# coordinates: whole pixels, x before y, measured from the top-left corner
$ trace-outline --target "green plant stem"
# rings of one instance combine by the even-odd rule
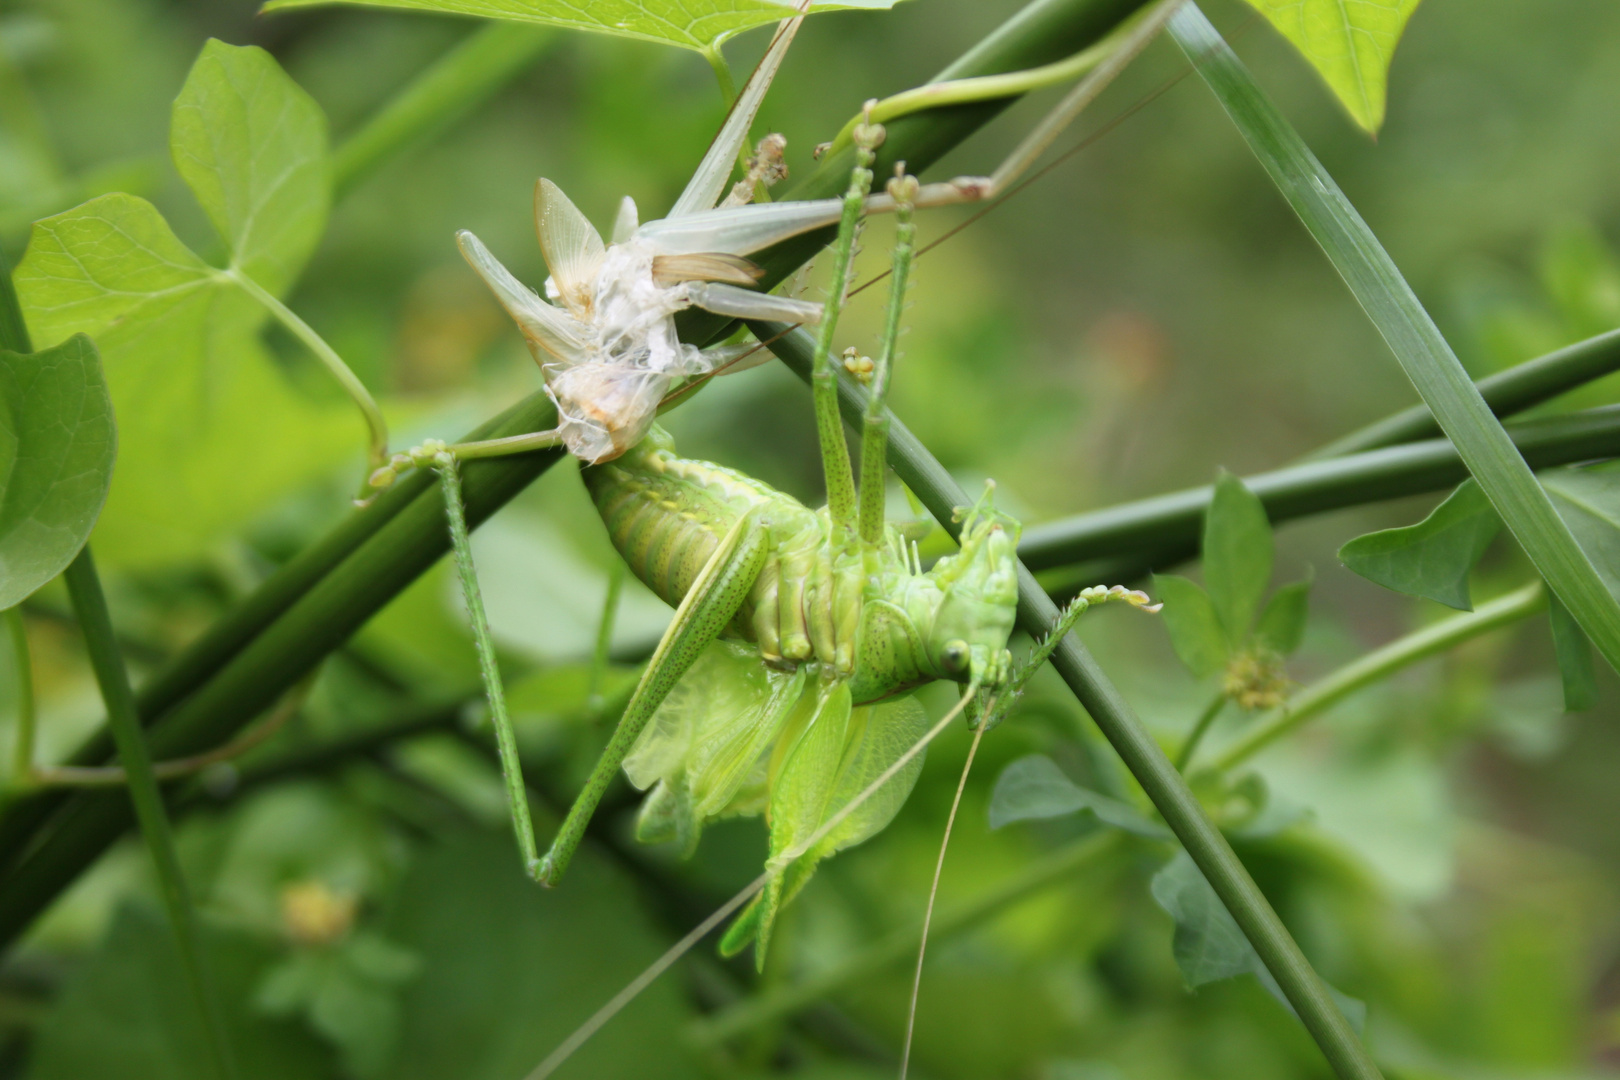
[[[235,1076],[234,1062],[218,1000],[211,983],[196,917],[174,847],[169,821],[137,715],[134,700],[89,546],[84,546],[63,574],[82,630],[91,665],[108,712],[109,722],[128,781],[129,795],[154,864],[187,979],[206,1029],[215,1072],[224,1080]]]
[[[1338,1075],[1344,1080],[1371,1080],[1382,1075],[1334,1000],[1218,828],[1211,822],[1183,778],[1079,639],[1072,632],[1059,642],[1050,661],[1110,743],[1227,908]],[[954,537],[961,526],[953,520],[954,508],[971,502],[955,481],[900,420],[891,416],[890,464],[941,525]],[[1037,638],[1057,622],[1060,612],[1023,563],[1019,563],[1018,627]],[[806,334],[771,323],[749,326],[798,375],[808,381],[813,348]],[[864,413],[866,393],[849,378],[838,380],[842,414],[853,426]]]
[[[800,982],[776,988],[741,1001],[692,1025],[692,1040],[706,1049],[807,1008],[843,987],[858,983],[915,956],[919,926],[908,926],[883,937],[833,967]],[[931,936],[936,942],[975,927],[1029,896],[1057,884],[1081,870],[1093,868],[1125,846],[1125,836],[1114,830],[1100,830],[1032,861],[1007,880],[977,896],[939,913],[933,920]]]
[[[447,453],[441,453],[435,464],[441,479],[452,550],[478,654],[482,682],[495,732],[503,779],[506,786],[514,833],[527,875],[537,877],[539,858],[514,732],[507,712],[502,679],[477,577],[463,506],[462,493],[456,460]]]
[[[494,95],[560,36],[550,28],[498,20],[473,31],[393,96],[376,114],[338,146],[331,161],[334,200],[341,199],[390,158],[442,131]]]
[[[602,689],[610,663],[610,653],[617,611],[628,572],[627,564],[621,559],[615,559],[609,569],[606,592],[591,663],[587,693],[587,710],[594,717],[599,717],[604,706]]]
[[[36,707],[33,685],[31,657],[22,610],[19,604],[2,613],[11,637],[14,676],[16,680],[16,736],[14,745],[11,778],[14,785],[21,787],[28,783],[33,767],[36,724]]]
[[[1620,601],[1610,591],[1449,346],[1383,247],[1313,154],[1192,1],[1188,0],[1171,20],[1170,29],[1296,214],[1316,239],[1385,340],[1430,411],[1535,567],[1611,666],[1620,672]]]
[[[1273,525],[1300,517],[1398,497],[1448,489],[1468,477],[1468,471],[1455,447],[1446,439],[1434,439],[1292,466],[1244,478],[1244,484],[1260,498]],[[1020,555],[1033,569],[1044,570],[1111,556],[1136,556],[1145,550],[1160,555],[1151,566],[1167,566],[1196,553],[1204,514],[1212,498],[1213,486],[1206,485],[1094,511],[1027,528],[1020,544]],[[1584,460],[1620,456],[1620,405],[1511,424],[1508,429],[1516,449],[1536,469]]]
[[[368,472],[386,464],[389,457],[387,424],[382,412],[365,386],[336,352],[316,331],[271,293],[238,268],[220,272],[222,277],[236,284],[261,304],[314,354],[337,381],[360,411],[368,430]]]
[[[1477,381],[1478,390],[1495,415],[1501,418],[1532,407],[1620,369],[1620,328],[1595,336],[1519,364]],[[1434,437],[1442,433],[1427,405],[1419,404],[1373,423],[1302,456],[1301,461],[1319,460]]]
[[[1303,689],[1283,706],[1268,713],[1215,759],[1211,767],[1222,772],[1235,767],[1356,691],[1386,679],[1399,670],[1526,617],[1544,608],[1547,599],[1541,581],[1535,582],[1482,605],[1472,612],[1453,616],[1405,636],[1363,656]]]
[[[702,50],[702,54],[711,67],[715,74],[724,103],[728,108],[736,101],[737,91],[729,65],[720,49],[716,47]]]
[[[1217,693],[1200,715],[1179,749],[1175,761],[1175,767],[1180,771],[1185,773],[1199,746],[1209,729],[1224,709],[1228,699],[1224,693]]]
[[[137,700],[144,723],[161,726],[165,756],[182,756],[225,741],[443,554],[448,545],[438,487],[428,472],[409,474],[293,559],[142,687]],[[0,949],[5,946],[130,824],[127,802],[101,793],[52,790],[37,792],[0,813]],[[1055,61],[1093,44],[1139,7],[1142,0],[1034,0],[938,77],[951,78],[1018,70]],[[1009,99],[912,114],[889,125],[880,160],[906,160],[919,172],[1011,104]],[[468,465],[462,472],[470,526],[479,523],[561,456],[543,453]],[[467,442],[545,430],[555,424],[555,412],[538,392],[466,437]],[[768,285],[781,281],[826,242],[826,230],[776,247],[756,257],[768,261]],[[823,162],[793,193],[794,198],[832,197],[847,184],[851,159],[847,153]],[[711,344],[735,322],[691,309],[680,319],[683,341]],[[104,764],[111,749],[103,732],[70,758],[73,764]],[[0,275],[0,329],[5,322],[10,276]]]

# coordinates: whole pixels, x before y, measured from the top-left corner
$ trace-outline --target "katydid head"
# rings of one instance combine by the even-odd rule
[[[926,574],[937,591],[938,601],[926,631],[923,658],[933,677],[979,686],[996,687],[1006,682],[1013,668],[1007,644],[1016,616],[1017,598],[1016,547],[1020,529],[1019,522],[990,508],[987,497],[965,514],[958,553],[940,559]]]

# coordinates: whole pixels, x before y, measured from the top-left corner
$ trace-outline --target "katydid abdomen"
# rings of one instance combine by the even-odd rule
[[[929,662],[925,643],[941,593],[937,582],[914,566],[904,540],[891,529],[877,549],[867,549],[852,537],[836,537],[825,511],[812,511],[790,496],[726,467],[676,456],[669,435],[656,428],[644,441],[615,461],[585,469],[582,474],[614,544],[635,575],[666,603],[678,606],[727,533],[751,510],[768,542],[764,562],[750,591],[728,626],[728,636],[756,646],[761,661],[787,671],[804,662],[823,666],[826,675],[849,681],[855,705],[875,701],[932,680],[956,675]]]

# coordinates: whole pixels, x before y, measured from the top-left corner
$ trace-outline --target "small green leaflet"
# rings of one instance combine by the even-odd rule
[[[1051,758],[1037,754],[1014,760],[998,777],[992,797],[989,814],[990,828],[996,829],[1017,821],[1053,818],[1089,810],[1103,823],[1136,835],[1157,839],[1170,839],[1171,835],[1166,828],[1153,822],[1128,804],[1080,786],[1069,779]]]
[[[1161,613],[1177,655],[1193,674],[1201,678],[1213,674],[1224,666],[1228,653],[1225,635],[1214,607],[1205,591],[1190,579],[1176,575],[1154,575],[1153,594],[1165,604]]]
[[[1256,952],[1189,855],[1183,850],[1155,874],[1150,885],[1153,898],[1176,922],[1172,944],[1174,957],[1189,990],[1215,981],[1252,973],[1266,990],[1292,1012],[1292,1007]],[[1329,993],[1358,1033],[1365,1023],[1366,1005],[1329,987]]]
[[[332,467],[352,445],[354,426],[341,408],[309,404],[289,386],[258,337],[266,312],[225,272],[208,265],[178,239],[156,208],[141,198],[115,192],[37,223],[15,279],[35,340],[57,342],[77,332],[96,338],[120,425],[120,465],[99,526],[98,549],[106,561],[127,564],[169,564],[203,553],[279,497]],[[271,291],[284,291],[308,258],[325,226],[328,195],[325,119],[315,104],[262,49],[206,44],[175,105],[171,141],[177,166],[230,247],[231,265]]]
[[[1610,591],[1620,596],[1620,472],[1610,466],[1549,470],[1540,477],[1555,506],[1596,567]],[[1596,675],[1590,640],[1556,596],[1550,598],[1550,618],[1553,639],[1562,680],[1566,711],[1583,711],[1594,706],[1597,698]]]
[[[1549,594],[1549,618],[1562,685],[1565,712],[1578,712],[1588,710],[1596,704],[1597,692],[1595,664],[1590,643],[1582,630],[1555,595]]]
[[[592,0],[587,5],[573,0],[343,0],[356,5],[448,13],[529,22],[671,44],[708,53],[738,32],[793,16],[796,5],[785,0]],[[888,9],[897,0],[841,0],[813,5],[812,12],[847,9]],[[261,9],[266,12],[326,4],[333,0],[271,0]]]
[[[1225,630],[1229,648],[1235,650],[1244,643],[1271,576],[1273,557],[1272,530],[1263,505],[1238,477],[1222,469],[1218,475],[1204,525],[1202,547],[1203,569],[1208,595]]]
[[[1254,635],[1258,643],[1281,656],[1288,656],[1297,651],[1303,639],[1309,612],[1309,594],[1312,582],[1309,578],[1280,587],[1274,592],[1261,614]]]
[[[106,499],[115,455],[116,437],[113,412],[96,349],[88,337],[77,334],[56,347],[27,355],[0,350],[0,611],[15,606],[67,566],[86,541]]]
[[[1395,48],[1419,0],[1248,0],[1314,67],[1357,124],[1370,133],[1376,133],[1384,120],[1388,73]]]
[[[1344,545],[1337,555],[1348,569],[1380,585],[1404,594],[1427,598],[1460,610],[1472,611],[1468,582],[1469,574],[1501,527],[1501,519],[1474,480],[1467,480],[1422,521],[1407,527],[1383,530],[1358,537]]]

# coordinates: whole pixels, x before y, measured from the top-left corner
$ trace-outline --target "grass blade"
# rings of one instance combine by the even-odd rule
[[[217,995],[213,991],[201,943],[196,916],[176,854],[170,825],[136,710],[134,698],[88,544],[84,546],[63,574],[81,627],[92,667],[108,712],[110,726],[129,781],[129,793],[156,869],[164,903],[174,930],[186,977],[201,1013],[217,1077],[228,1080],[235,1076],[234,1063]]]
[[[1395,355],[1432,414],[1534,565],[1612,666],[1620,671],[1620,608],[1474,384],[1382,246],[1339,188],[1195,4],[1188,2],[1172,19],[1169,30],[1199,71],[1275,183],[1338,270]]]

